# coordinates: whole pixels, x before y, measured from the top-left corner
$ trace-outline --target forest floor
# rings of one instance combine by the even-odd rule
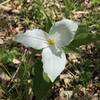
[[[50,20],[57,21],[63,18],[64,17],[75,20],[80,22],[84,25],[87,25],[88,29],[89,32],[94,33],[92,34],[99,33],[100,35],[100,4],[99,0],[86,0],[68,0],[68,2],[65,1],[67,0],[43,0],[42,5],[40,2],[41,0],[8,0],[0,0],[0,100],[35,100],[33,99],[34,97],[31,88],[31,77],[29,73],[31,68],[27,67],[31,64],[34,64],[35,61],[41,58],[41,55],[37,53],[34,49],[30,48],[26,48],[23,46],[15,42],[14,39],[16,35],[17,34],[27,30],[27,29],[40,28],[46,30],[48,33],[49,26],[48,21]],[[65,70],[61,73],[60,77],[60,81],[59,81],[54,85],[50,91],[50,95],[48,96],[48,100],[100,100],[100,49],[98,46],[100,42],[98,40],[97,42],[89,43],[90,44],[80,46],[81,52],[74,53],[74,52],[66,54],[67,59],[69,60],[69,64],[66,66]],[[19,68],[20,64],[24,66],[24,68]],[[27,94],[27,99],[22,98]],[[27,81],[28,78],[28,82],[26,84],[24,81]],[[30,54],[32,54],[35,56],[30,56]],[[25,80],[22,82],[20,82],[20,80]],[[15,93],[13,92],[18,91]],[[22,88],[27,88],[25,89]],[[25,92],[22,91],[24,90]]]

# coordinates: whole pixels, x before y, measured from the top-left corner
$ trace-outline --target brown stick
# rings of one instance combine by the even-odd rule
[[[16,76],[19,70],[19,67],[18,67],[15,73],[12,77],[8,85],[8,87],[9,87],[11,83],[12,83]]]

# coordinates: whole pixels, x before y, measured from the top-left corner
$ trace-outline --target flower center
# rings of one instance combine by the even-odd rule
[[[50,45],[54,45],[55,43],[55,39],[48,39],[48,44]]]

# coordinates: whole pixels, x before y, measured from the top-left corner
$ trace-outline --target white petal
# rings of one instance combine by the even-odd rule
[[[32,47],[36,49],[41,49],[48,46],[47,40],[48,36],[49,35],[45,32],[39,29],[35,29],[31,31],[30,30],[25,32],[24,34],[20,34],[16,36],[16,41],[23,44],[24,45],[28,47]]]
[[[60,47],[68,45],[73,39],[76,31],[78,27],[79,23],[71,20],[65,19],[62,20],[57,22],[56,21],[55,25],[51,26],[53,27],[51,28],[49,33],[52,35],[50,36],[55,38],[57,42],[57,46]]]
[[[52,82],[56,79],[59,74],[60,76],[60,74],[64,69],[65,66],[67,62],[65,54],[63,51],[58,52],[54,52],[57,50],[54,48],[52,48],[52,49],[48,47],[48,48],[43,49],[42,56],[43,58],[42,59],[44,72],[46,72],[48,76],[51,80]]]

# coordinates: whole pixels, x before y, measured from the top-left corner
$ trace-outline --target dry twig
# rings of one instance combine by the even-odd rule
[[[9,87],[11,83],[12,83],[16,76],[19,70],[19,67],[18,67],[15,73],[11,79],[8,85],[8,87]]]

